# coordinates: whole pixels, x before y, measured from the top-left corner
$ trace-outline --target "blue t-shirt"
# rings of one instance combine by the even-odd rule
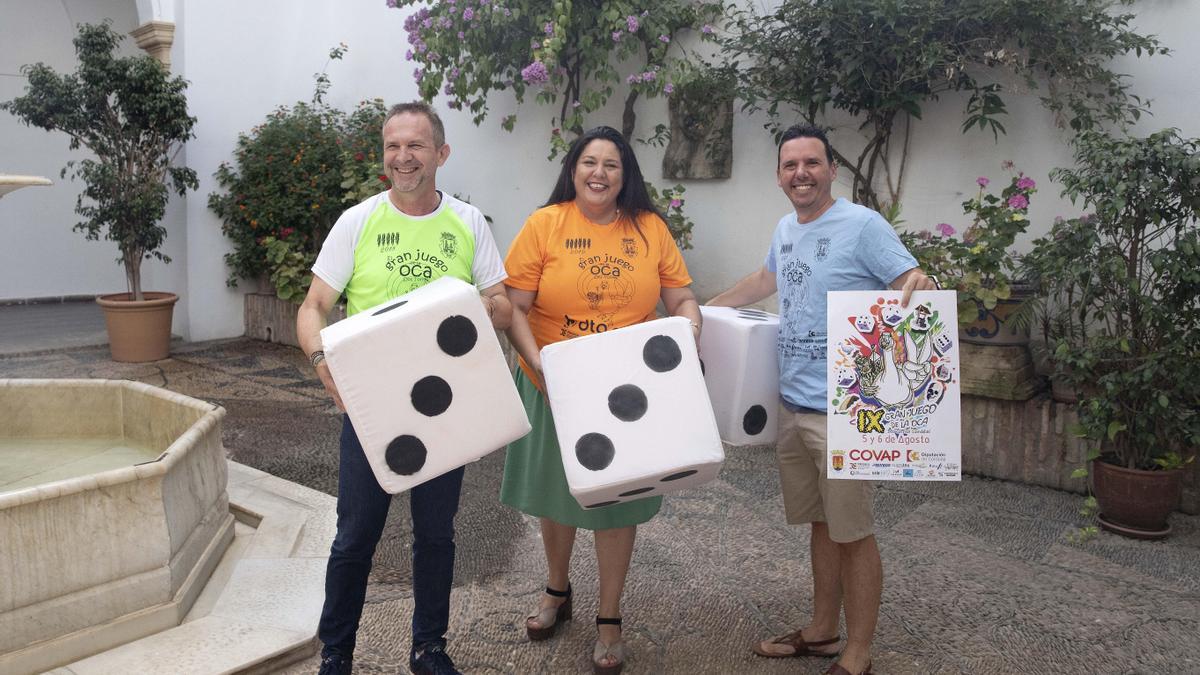
[[[884,290],[900,275],[918,265],[900,241],[891,225],[877,212],[839,198],[825,213],[812,222],[799,224],[794,212],[782,217],[778,224],[764,266],[775,275],[778,287],[780,320],[778,342],[781,396],[791,405],[824,411],[826,406],[827,291]]]

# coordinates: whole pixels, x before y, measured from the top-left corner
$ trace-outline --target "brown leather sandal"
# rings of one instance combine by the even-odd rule
[[[593,652],[593,675],[619,675],[623,668],[628,653],[622,638],[615,643],[610,645],[603,642],[598,637]],[[606,625],[615,625],[620,627],[622,622],[621,618],[604,618],[597,616],[596,621],[597,626]],[[610,666],[600,666],[600,660],[610,656],[616,660],[615,664]]]
[[[824,675],[854,675],[837,663],[833,663]],[[865,670],[859,675],[873,675],[871,669],[873,664],[869,662]]]
[[[766,641],[773,644],[787,645],[793,648],[793,653],[787,654],[778,654],[762,650],[762,642],[756,643],[751,649],[757,655],[768,658],[817,657],[837,657],[838,651],[824,652],[813,648],[836,644],[840,639],[840,635],[829,639],[809,642],[802,637],[802,628],[791,633]]]
[[[533,614],[526,617],[527,635],[531,641],[539,641],[547,639],[554,635],[562,621],[569,620],[572,616],[572,588],[569,582],[566,591],[559,591],[546,586],[545,594],[555,597],[565,598],[565,600],[556,607],[537,608]],[[538,620],[540,628],[534,628],[527,623],[534,619]]]

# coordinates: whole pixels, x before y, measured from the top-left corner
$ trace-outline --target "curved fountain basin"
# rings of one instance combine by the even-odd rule
[[[0,670],[43,670],[179,624],[193,603],[234,534],[226,490],[227,467],[221,442],[222,407],[137,382],[97,380],[0,380]]]

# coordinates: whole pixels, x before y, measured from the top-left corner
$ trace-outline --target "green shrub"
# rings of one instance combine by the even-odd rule
[[[223,221],[222,231],[232,240],[235,249],[225,257],[230,271],[229,286],[236,286],[239,279],[270,277],[282,299],[301,300],[311,280],[309,269],[327,233],[346,208],[390,186],[382,175],[380,131],[386,110],[381,99],[364,101],[349,114],[319,102],[280,107],[248,133],[239,135],[232,163],[222,163],[215,176],[223,191],[209,195],[209,206]]]

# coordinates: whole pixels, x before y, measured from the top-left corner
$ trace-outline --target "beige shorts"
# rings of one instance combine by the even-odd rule
[[[827,478],[827,418],[822,413],[794,412],[780,404],[777,453],[786,517],[788,524],[826,522],[832,541],[843,543],[853,542],[873,534],[872,494],[873,486],[871,481],[832,479]]]

